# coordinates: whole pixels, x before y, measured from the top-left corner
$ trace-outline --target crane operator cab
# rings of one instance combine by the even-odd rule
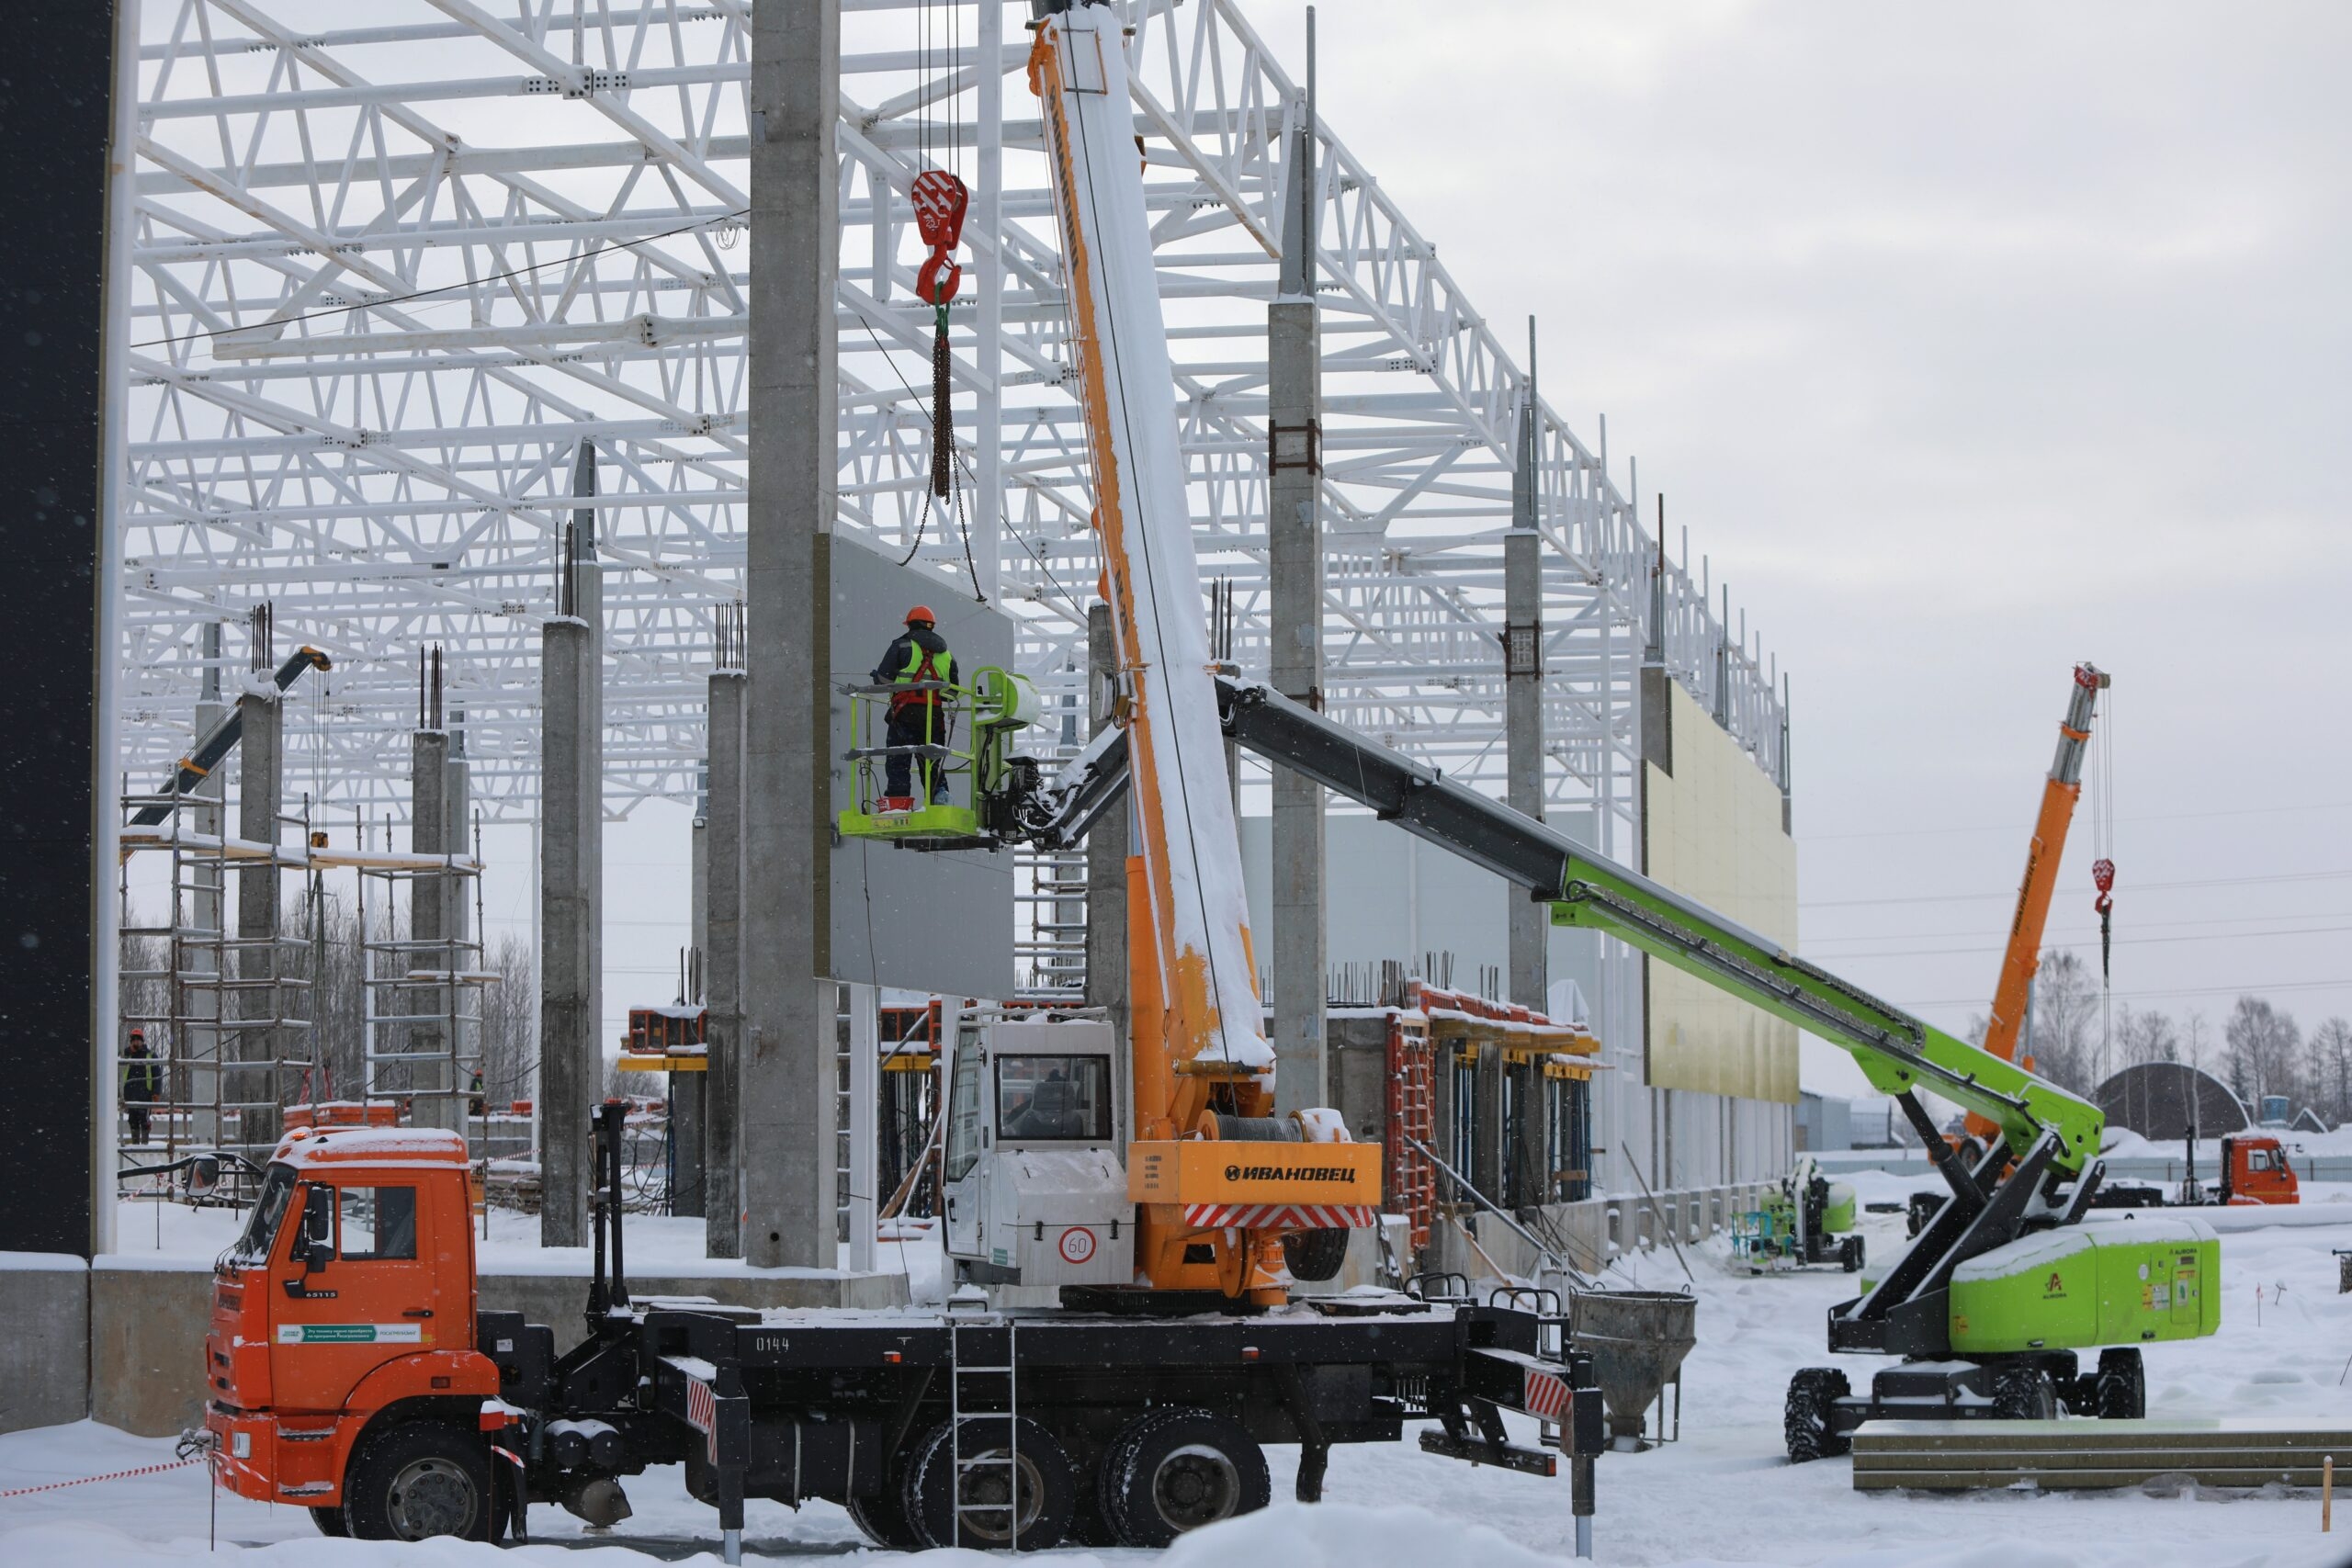
[[[1036,1019],[995,1009],[965,1012],[953,1042],[943,1172],[948,1249],[960,1279],[973,1283],[1042,1286],[1130,1284],[1134,1280],[1134,1210],[1118,1151],[1114,1030],[1100,1017]]]

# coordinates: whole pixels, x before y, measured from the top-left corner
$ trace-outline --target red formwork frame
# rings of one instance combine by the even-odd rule
[[[1419,1256],[1429,1245],[1436,1201],[1435,1169],[1423,1151],[1434,1139],[1434,1092],[1435,1050],[1424,1019],[1392,1010],[1387,1015],[1385,1211],[1408,1218],[1413,1252]]]

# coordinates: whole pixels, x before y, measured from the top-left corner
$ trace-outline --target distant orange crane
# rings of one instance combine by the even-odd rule
[[[2081,790],[2081,776],[2098,693],[2110,685],[2110,676],[2086,661],[2075,667],[2069,704],[2053,762],[2047,777],[2009,933],[1983,1048],[2006,1061],[2013,1061],[2040,960],[2041,941],[2070,824]],[[1972,1111],[1965,1120],[1968,1134],[1984,1144],[1998,1129],[1995,1123]],[[2104,919],[2113,867],[2102,860],[2099,903]]]

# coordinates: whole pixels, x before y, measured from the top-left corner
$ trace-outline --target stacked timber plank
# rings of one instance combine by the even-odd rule
[[[2211,1487],[2254,1488],[2273,1484],[2317,1488],[2326,1457],[2352,1463],[2352,1419],[2234,1418],[2199,1420],[2044,1420],[1871,1421],[1852,1435],[1853,1483],[1856,1490],[1969,1490],[2030,1486],[2050,1489],[2120,1488],[2180,1479]]]

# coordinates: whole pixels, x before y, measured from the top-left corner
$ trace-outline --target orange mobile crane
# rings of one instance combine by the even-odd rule
[[[2041,958],[2041,944],[2070,824],[2081,789],[2081,776],[2098,693],[2110,685],[2110,676],[2086,661],[2075,667],[2069,707],[2060,725],[2061,738],[2045,784],[2014,913],[1983,1049],[2007,1062],[2017,1060],[2017,1047]],[[1973,1111],[1966,1118],[1967,1134],[1982,1145],[1997,1129],[1993,1122]]]

